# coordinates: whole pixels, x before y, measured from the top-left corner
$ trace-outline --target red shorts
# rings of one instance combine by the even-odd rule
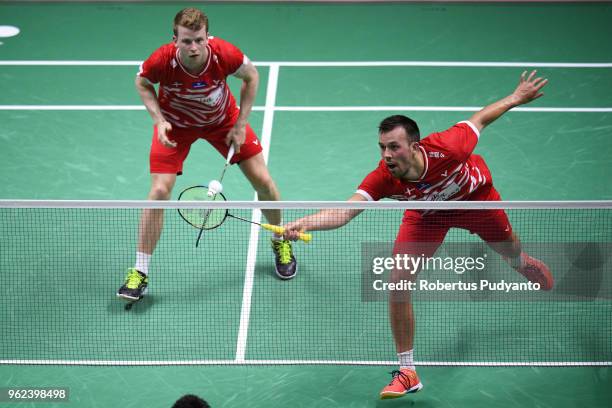
[[[394,245],[394,253],[410,254],[419,255],[423,254],[427,257],[431,257],[442,243],[447,233],[450,228],[461,228],[477,234],[486,242],[499,242],[508,240],[512,233],[512,227],[504,210],[467,210],[457,211],[453,210],[439,211],[428,214],[413,210],[406,210]],[[499,194],[492,185],[478,200],[482,201],[502,201]]]
[[[156,125],[154,129],[152,143],[150,153],[150,173],[156,173],[169,174],[174,173],[178,175],[182,175],[183,164],[189,152],[191,146],[197,139],[203,139],[209,142],[223,157],[227,156],[229,148],[225,143],[225,138],[233,126],[234,122],[229,122],[218,127],[199,129],[201,128],[180,128],[174,126],[168,137],[177,143],[176,148],[169,148],[164,146],[158,139]],[[263,151],[262,147],[253,129],[247,123],[245,143],[241,146],[240,153],[233,156],[231,163],[237,163],[250,158]]]

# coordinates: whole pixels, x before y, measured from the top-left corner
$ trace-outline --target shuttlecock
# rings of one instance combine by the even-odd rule
[[[220,182],[216,180],[211,180],[208,186],[208,190],[207,194],[209,197],[213,197],[213,196],[222,192],[223,191],[223,187],[221,183]]]

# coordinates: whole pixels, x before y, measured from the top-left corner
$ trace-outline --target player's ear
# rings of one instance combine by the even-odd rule
[[[175,35],[173,35],[172,40],[175,44],[177,41],[177,36]]]

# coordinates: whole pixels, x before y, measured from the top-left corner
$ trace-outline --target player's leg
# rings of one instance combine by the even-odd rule
[[[256,191],[259,201],[280,201],[280,194],[269,172],[263,157],[263,150],[259,141],[251,126],[247,124],[245,142],[241,147],[239,154],[234,155],[231,163],[239,163],[241,170]],[[282,279],[291,279],[297,274],[297,263],[292,251],[291,242],[275,235],[272,239],[272,246],[275,256],[275,268],[277,276]],[[208,131],[204,138],[225,158],[230,148],[225,144],[225,138],[234,123],[230,121],[225,125],[213,130]],[[270,224],[281,225],[282,219],[280,210],[261,210]]]
[[[138,244],[136,256],[136,261],[134,267],[129,269],[124,284],[118,289],[117,296],[128,300],[137,300],[146,294],[148,283],[148,266],[152,255],[159,240],[163,226],[164,209],[143,209],[140,217],[138,236]],[[176,174],[152,174],[152,179],[151,188],[147,198],[150,200],[169,200],[172,190],[176,180]]]
[[[276,201],[280,200],[280,195],[264,161],[262,152],[246,160],[240,162],[240,167],[243,172],[257,193],[259,201]],[[275,235],[272,239],[271,243],[275,256],[275,268],[277,276],[282,279],[292,279],[297,273],[297,264],[290,241],[284,239],[280,236]],[[261,210],[269,223],[276,225],[282,225],[281,210]]]
[[[276,185],[270,174],[263,157],[263,153],[258,154],[240,162],[239,166],[257,193],[259,201],[280,201],[280,194]],[[280,210],[261,210],[269,223],[276,225],[281,225],[282,220]]]
[[[554,281],[548,266],[541,261],[528,255],[522,250],[522,246],[518,235],[514,233],[510,222],[505,211],[499,209],[497,210],[480,210],[473,214],[465,215],[471,219],[463,222],[465,228],[477,234],[486,242],[488,246],[501,255],[508,264],[531,282],[540,284],[540,289],[547,290],[553,289]]]
[[[144,209],[142,213],[139,225],[139,230],[138,251],[149,255],[153,254],[160,237],[163,226],[163,219],[164,209]],[[177,178],[177,174],[152,174],[152,183],[150,191],[148,195],[148,200],[169,200]],[[142,272],[148,273],[148,270]]]
[[[416,369],[414,365],[413,351],[415,328],[415,320],[410,290],[398,291],[389,293],[389,318],[399,360],[399,370],[392,371],[392,380],[380,393],[381,399],[396,398],[421,389],[422,385],[416,373]],[[423,256],[427,257],[432,256],[444,239],[448,228],[438,221],[439,217],[431,215],[424,219],[420,212],[412,211],[406,211],[394,245],[394,256],[398,254],[419,257]],[[390,282],[398,282],[405,280],[415,282],[419,270],[411,271],[394,269],[390,276]]]
[[[538,283],[543,290],[551,290],[554,285],[554,280],[548,266],[541,261],[530,256],[522,250],[522,246],[519,238],[513,231],[505,211],[501,210],[488,210],[484,215],[479,216],[477,231],[478,235],[494,250],[501,255],[508,264],[532,283]]]
[[[182,167],[191,145],[198,138],[190,133],[173,130],[170,137],[178,143],[176,148],[167,148],[160,143],[157,137],[157,129],[154,128],[150,157],[151,186],[147,199],[152,200],[169,200],[178,175],[182,173]],[[124,283],[117,292],[118,297],[131,301],[138,300],[146,293],[148,284],[148,265],[159,240],[163,226],[163,209],[143,209],[139,224],[138,243],[134,268],[129,268]]]

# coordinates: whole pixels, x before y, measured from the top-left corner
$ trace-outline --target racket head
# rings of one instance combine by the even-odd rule
[[[193,209],[179,208],[178,211],[182,219],[195,228],[199,229],[210,230],[219,227],[227,218],[229,213],[228,209],[219,208],[215,209]],[[208,197],[208,186],[193,186],[186,189],[181,192],[178,198],[179,201],[204,201],[213,202],[213,197]],[[226,201],[225,196],[221,193],[217,193],[214,197],[214,201]]]

